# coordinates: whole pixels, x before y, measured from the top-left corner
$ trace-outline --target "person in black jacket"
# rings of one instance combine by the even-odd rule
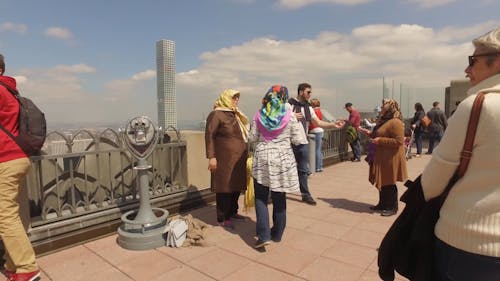
[[[441,139],[447,126],[447,119],[443,111],[439,107],[439,102],[435,101],[431,110],[427,112],[427,115],[431,121],[431,123],[428,128],[429,132],[429,145],[428,149],[427,154],[432,154],[436,141],[441,141]]]
[[[424,129],[421,123],[421,119],[425,116],[425,111],[421,103],[417,102],[414,106],[415,111],[414,116],[411,122],[412,126],[412,128],[414,131],[414,136],[417,149],[416,157],[420,157],[422,153],[422,136]]]

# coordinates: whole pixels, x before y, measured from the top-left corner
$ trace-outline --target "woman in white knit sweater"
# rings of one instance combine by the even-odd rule
[[[440,212],[440,217],[435,228],[435,233],[438,239],[436,246],[437,275],[434,280],[500,280],[500,115],[500,27],[472,41],[475,48],[474,54],[469,57],[469,65],[465,70],[466,75],[470,80],[472,87],[468,92],[468,98],[463,101],[448,122],[448,127],[439,146],[435,149],[431,159],[422,176],[422,184],[426,200],[440,195],[460,163],[460,153],[463,147],[470,113],[475,96],[480,92],[488,93],[485,97],[475,137],[471,161],[465,174],[452,188]]]

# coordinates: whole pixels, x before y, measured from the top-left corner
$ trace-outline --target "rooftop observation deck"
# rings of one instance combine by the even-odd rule
[[[282,241],[266,247],[263,253],[252,248],[255,241],[255,212],[252,208],[247,214],[251,219],[244,222],[235,222],[235,230],[230,232],[216,225],[215,216],[215,208],[213,204],[189,211],[193,216],[211,225],[206,234],[211,246],[203,247],[169,248],[165,247],[144,251],[131,251],[121,248],[116,241],[117,235],[113,234],[96,240],[38,257],[38,262],[42,271],[42,280],[64,281],[91,280],[197,280],[260,280],[335,280],[346,281],[379,280],[377,273],[377,248],[385,233],[397,216],[382,217],[368,208],[378,199],[376,191],[367,181],[368,163],[347,161],[325,167],[324,172],[311,175],[309,181],[310,189],[318,203],[316,207],[301,203],[299,194],[289,194],[287,202],[287,226]],[[420,158],[408,159],[408,171],[410,178],[415,178],[423,169],[431,157],[425,154]],[[405,190],[404,185],[398,183],[399,195]],[[397,280],[406,280],[398,275]],[[400,201],[400,213],[403,206]],[[2,275],[0,281],[6,280]]]

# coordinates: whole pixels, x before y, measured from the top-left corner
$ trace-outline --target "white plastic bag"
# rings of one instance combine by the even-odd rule
[[[181,247],[183,244],[186,238],[188,229],[188,224],[182,219],[174,219],[169,223],[168,230],[166,245],[166,246],[175,247]]]

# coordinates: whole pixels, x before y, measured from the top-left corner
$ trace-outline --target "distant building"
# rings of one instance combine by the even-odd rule
[[[451,111],[456,110],[456,102],[464,100],[467,96],[467,92],[471,85],[469,79],[460,79],[456,80],[453,80],[450,82],[450,86],[445,89],[445,108],[440,108],[445,111],[446,116],[450,116]]]
[[[177,120],[175,82],[175,42],[168,40],[161,40],[156,42],[156,52],[157,74],[157,82],[158,126],[162,127],[164,130],[170,126],[177,128]]]

